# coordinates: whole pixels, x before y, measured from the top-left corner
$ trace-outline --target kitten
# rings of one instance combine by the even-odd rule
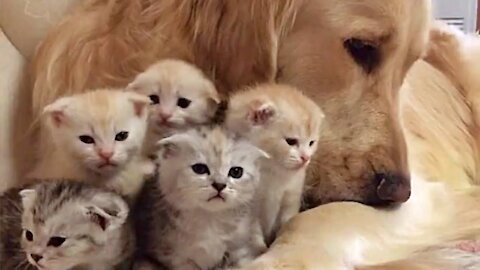
[[[170,269],[208,269],[220,265],[224,257],[228,257],[228,265],[241,265],[251,260],[267,247],[256,244],[251,237],[252,224],[251,203],[259,182],[259,169],[257,165],[258,160],[267,157],[265,153],[245,140],[232,137],[219,128],[199,127],[184,133],[180,133],[159,141],[161,147],[160,154],[159,181],[147,184],[139,199],[136,221],[140,221],[137,227],[140,250],[149,261],[137,262],[135,269],[156,269],[161,266]]]
[[[0,196],[0,269],[32,270],[36,269],[55,270],[66,270],[77,266],[83,269],[111,269],[132,254],[134,246],[133,230],[126,222],[129,210],[127,204],[119,195],[81,182],[51,180],[41,182],[25,189],[11,189]]]
[[[278,229],[293,216],[299,212],[304,181],[307,166],[316,150],[324,115],[321,109],[311,100],[296,89],[285,85],[265,84],[234,94],[230,99],[229,107],[226,113],[225,125],[227,129],[245,137],[254,144],[268,153],[272,158],[262,161],[261,180],[258,195],[258,216],[267,246],[272,242]]]
[[[44,153],[31,175],[32,178],[47,179],[66,178],[89,182],[94,184],[111,188],[123,195],[134,197],[143,184],[143,177],[154,172],[154,164],[142,159],[140,154],[140,150],[146,133],[149,101],[147,97],[134,93],[114,90],[102,89],[59,99],[45,107],[43,116],[45,126],[50,136],[49,141],[53,142],[49,150]]]
[[[147,155],[152,154],[155,150],[155,145],[158,140],[173,134],[177,131],[188,128],[196,125],[209,123],[215,115],[218,106],[220,102],[220,98],[214,85],[197,67],[186,62],[180,60],[167,59],[158,62],[149,67],[146,71],[137,75],[133,82],[128,85],[126,89],[149,96],[152,106],[150,106],[149,129],[144,148]]]

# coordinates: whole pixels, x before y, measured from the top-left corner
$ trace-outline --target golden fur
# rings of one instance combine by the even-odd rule
[[[91,0],[86,2],[51,32],[39,48],[33,62],[33,112],[38,115],[42,107],[60,96],[81,92],[90,88],[124,86],[153,62],[166,57],[179,58],[189,61],[200,67],[224,94],[246,85],[275,80],[301,88],[324,109],[327,122],[323,131],[318,154],[314,159],[307,179],[308,187],[307,198],[314,205],[335,200],[353,200],[368,203],[378,203],[379,174],[395,176],[387,188],[394,194],[397,187],[402,193],[396,200],[403,201],[408,198],[409,178],[405,145],[398,118],[398,90],[409,67],[422,54],[427,38],[429,0],[322,0],[267,0],[263,1],[171,0],[154,1],[146,0]],[[345,48],[344,41],[358,39],[377,46],[381,56],[378,65],[369,74],[356,62]]]
[[[430,183],[415,177],[412,182],[413,188],[412,198],[398,209],[375,209],[361,204],[349,202],[333,203],[317,207],[297,215],[283,229],[280,236],[273,244],[269,251],[242,270],[284,270],[288,269],[357,270],[418,270],[422,269],[449,270],[458,270],[463,260],[449,256],[439,257],[435,250],[424,250],[428,247],[432,247],[472,236],[480,229],[479,190],[461,191],[453,191],[442,184]],[[444,268],[436,268],[439,264]]]
[[[472,185],[480,185],[480,154],[479,150],[480,126],[480,117],[478,109],[480,105],[480,78],[479,74],[480,70],[478,59],[480,55],[480,37],[473,35],[468,36],[438,23],[432,30],[429,48],[424,61],[417,62],[408,74],[402,99],[403,119],[410,151],[409,159],[412,169],[431,180],[446,181],[456,188],[468,188]]]

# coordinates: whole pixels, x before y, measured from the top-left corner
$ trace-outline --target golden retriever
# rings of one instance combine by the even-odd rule
[[[442,184],[430,183],[418,177],[414,177],[412,198],[397,209],[375,209],[354,203],[331,203],[302,213],[284,227],[279,237],[268,252],[242,270],[278,269],[368,270],[480,270],[480,254],[461,250],[455,241],[477,238],[480,233],[480,194],[478,184],[480,122],[478,116],[480,74],[477,60],[480,53],[480,37],[473,35],[468,36],[451,28],[439,24],[432,28],[428,48],[423,60],[417,61],[408,73],[401,92],[401,108],[408,146],[410,167],[430,181],[442,181]]]
[[[310,207],[336,200],[348,200],[371,204],[383,204],[406,201],[410,195],[410,180],[405,142],[399,119],[399,89],[409,68],[423,53],[428,36],[430,4],[428,0],[269,0],[255,1],[233,0],[226,1],[208,0],[88,0],[51,32],[40,46],[34,59],[33,72],[33,111],[37,117],[44,106],[60,96],[100,87],[124,86],[139,72],[153,62],[164,57],[178,57],[194,63],[205,71],[223,93],[227,93],[245,85],[274,80],[294,85],[303,90],[324,108],[327,120],[317,154],[312,162],[307,179],[306,200]]]

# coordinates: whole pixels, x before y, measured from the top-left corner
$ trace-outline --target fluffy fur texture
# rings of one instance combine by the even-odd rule
[[[237,134],[246,138],[260,148],[266,151],[272,158],[262,161],[261,168],[261,184],[259,188],[257,206],[257,217],[260,221],[265,240],[268,244],[272,242],[276,232],[280,226],[286,222],[300,210],[301,199],[306,171],[308,165],[317,148],[321,125],[324,119],[324,115],[320,108],[310,99],[295,88],[284,85],[268,84],[262,85],[239,92],[230,97],[225,123],[226,127]]]
[[[479,255],[457,251],[447,251],[440,245],[470,237],[476,233],[480,227],[479,195],[479,190],[461,191],[453,191],[442,184],[427,182],[419,178],[413,178],[413,193],[411,199],[397,209],[377,209],[351,202],[331,203],[302,213],[293,218],[283,229],[280,236],[274,243],[268,252],[261,256],[250,265],[241,269],[249,270],[286,269],[367,270],[440,270],[479,269]]]
[[[130,226],[126,223],[129,211],[127,204],[120,196],[108,191],[77,182],[51,180],[41,182],[25,189],[11,189],[0,196],[1,207],[0,230],[0,264],[2,269],[37,269],[37,266],[51,270],[66,270],[76,266],[81,266],[85,269],[111,269],[132,254],[134,245],[133,233]]]
[[[185,129],[194,125],[205,124],[211,122],[215,115],[218,106],[220,102],[220,97],[213,84],[198,68],[184,61],[171,59],[158,62],[151,66],[144,72],[138,75],[133,82],[128,85],[126,89],[148,96],[152,102],[152,106],[150,106],[149,125],[149,129],[144,148],[146,154],[155,150],[155,143],[160,139],[180,130]]]
[[[39,161],[31,176],[38,179],[59,178],[75,179],[79,181],[87,181],[97,185],[110,187],[124,195],[135,195],[141,187],[144,177],[150,170],[153,174],[154,165],[142,160],[139,156],[139,152],[142,145],[147,127],[148,105],[150,101],[147,97],[133,93],[114,90],[98,90],[70,97],[64,97],[45,107],[43,115],[44,131],[49,134],[42,139],[43,147]]]
[[[476,35],[467,35],[438,22],[431,31],[429,47],[424,61],[420,61],[414,65],[408,75],[402,96],[402,120],[404,124],[409,148],[409,160],[413,169],[430,180],[447,182],[453,189],[471,189],[479,184],[479,132],[480,124],[477,109],[479,105],[478,85],[480,85],[478,73],[480,69],[476,60],[480,54],[480,38]],[[480,243],[466,242],[458,247],[466,249],[480,249]],[[476,238],[480,235],[479,230]]]
[[[251,204],[260,180],[258,160],[267,156],[263,151],[244,140],[232,137],[219,128],[199,128],[187,132],[174,135],[160,141],[161,148],[159,155],[160,163],[158,183],[145,187],[138,205],[138,224],[140,251],[151,262],[148,268],[148,261],[137,262],[136,269],[157,269],[154,264],[159,264],[171,269],[210,269],[221,264],[226,256],[229,264],[240,264],[250,260],[266,247],[254,242],[253,221],[251,217]]]
[[[161,1],[139,0],[88,0],[49,34],[39,48],[33,62],[33,107],[35,115],[39,115],[43,107],[61,96],[101,87],[124,86],[147,67],[162,58],[182,58],[201,68],[221,92],[228,92],[250,84],[275,80],[294,85],[303,90],[325,111],[327,121],[320,142],[321,149],[312,161],[307,179],[309,201],[314,205],[335,200],[347,199],[367,203],[384,203],[394,201],[405,201],[409,195],[409,176],[404,138],[400,128],[398,116],[398,92],[407,71],[423,52],[428,34],[429,0],[343,0],[316,0],[217,1],[165,0]]]
[[[480,67],[477,60],[480,56],[480,38],[476,35],[466,35],[442,24],[438,24],[432,29],[429,48],[424,61],[417,62],[407,76],[407,83],[402,95],[402,118],[405,128],[410,151],[409,158],[412,168],[431,180],[448,182],[455,188],[467,188],[480,183],[480,154],[479,150],[480,126],[479,104]]]

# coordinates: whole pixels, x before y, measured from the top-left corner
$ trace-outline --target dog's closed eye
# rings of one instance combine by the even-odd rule
[[[363,68],[367,74],[371,73],[380,62],[380,53],[377,45],[367,41],[355,38],[351,38],[344,41],[344,46],[355,62]]]

